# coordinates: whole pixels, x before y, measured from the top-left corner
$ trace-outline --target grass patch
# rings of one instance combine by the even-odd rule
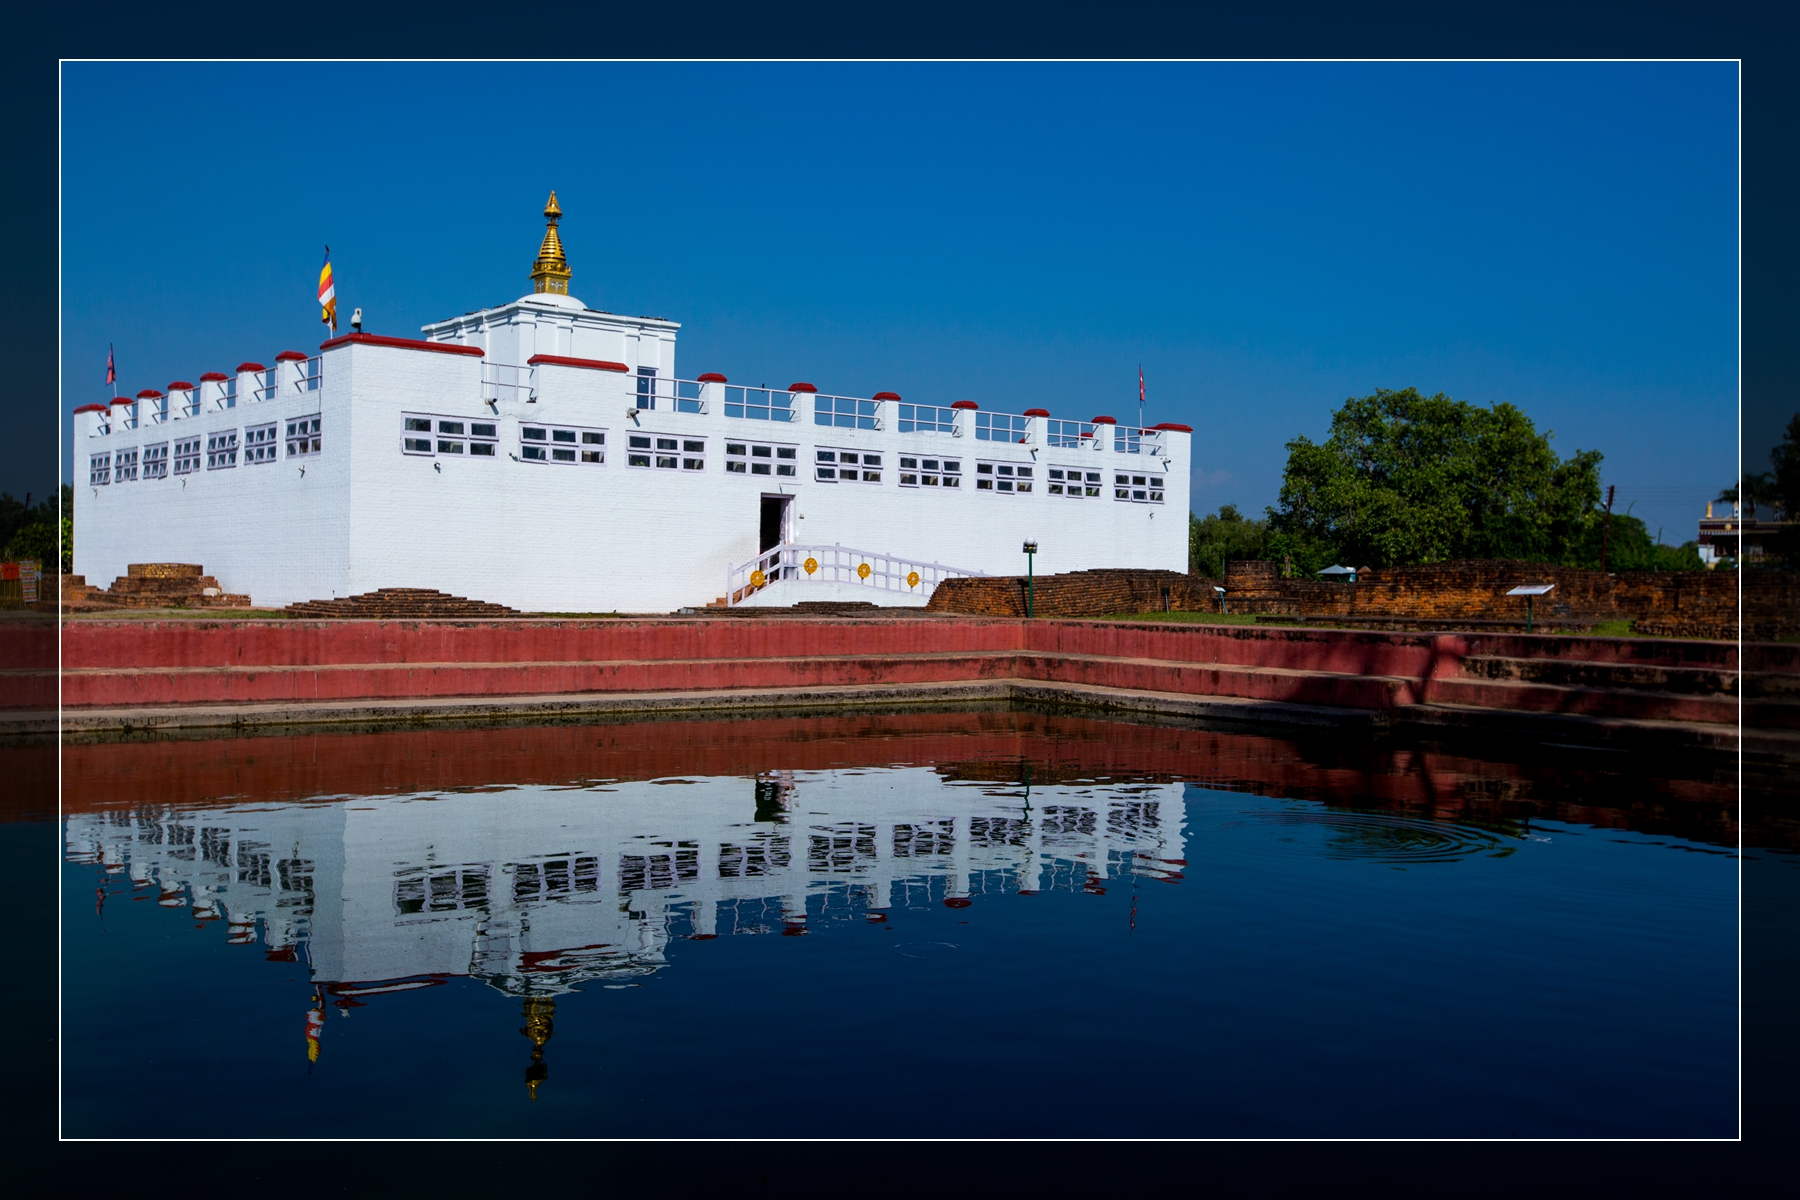
[[[1174,622],[1231,625],[1252,625],[1260,623],[1255,614],[1239,614],[1191,611],[1167,612],[1156,611],[1144,613],[1123,613],[1111,614],[1091,619],[1149,622]]]
[[[1600,621],[1586,634],[1576,636],[1620,637],[1627,637],[1634,636],[1634,621],[1630,620]]]

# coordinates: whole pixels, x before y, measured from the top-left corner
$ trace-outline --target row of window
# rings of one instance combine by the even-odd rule
[[[234,469],[241,459],[246,465],[278,462],[284,445],[287,459],[317,456],[322,450],[321,418],[317,413],[280,422],[272,422],[246,428],[223,430],[200,436],[90,455],[90,485],[95,487],[117,482],[159,479],[199,472],[203,458],[207,470]]]
[[[407,415],[404,450],[407,454],[497,457],[498,424],[439,416]],[[600,465],[605,464],[606,430],[521,423],[519,459],[530,462]],[[647,433],[628,433],[626,466],[654,470],[705,471],[706,440]],[[798,446],[728,440],[725,445],[725,472],[784,478],[797,478]],[[880,484],[883,480],[884,454],[838,448],[816,448],[814,478],[818,482]],[[961,487],[962,460],[898,456],[898,483],[904,487]],[[1030,494],[1037,483],[1037,468],[1027,463],[977,462],[975,489],[1006,494]],[[1105,473],[1066,467],[1045,467],[1047,494],[1075,498],[1099,498],[1105,489]],[[1150,503],[1163,502],[1163,477],[1115,474],[1114,499]],[[1008,434],[1010,429],[997,425],[989,427]]]

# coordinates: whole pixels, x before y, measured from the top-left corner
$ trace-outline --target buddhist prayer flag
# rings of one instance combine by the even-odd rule
[[[332,270],[329,258],[329,246],[325,246],[325,260],[319,277],[318,294],[319,303],[322,309],[321,321],[329,326],[334,334],[337,328],[336,315],[337,310]]]

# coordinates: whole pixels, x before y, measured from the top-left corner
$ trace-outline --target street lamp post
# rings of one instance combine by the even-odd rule
[[[1034,618],[1034,556],[1038,549],[1037,542],[1028,540],[1023,543],[1023,551],[1026,555],[1028,560],[1028,578],[1027,615],[1028,619]]]

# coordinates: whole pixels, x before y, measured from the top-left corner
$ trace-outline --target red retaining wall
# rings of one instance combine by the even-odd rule
[[[945,683],[1012,679],[1379,711],[1424,702],[1470,703],[1517,710],[1723,722],[1736,720],[1735,697],[1699,694],[1673,698],[1651,688],[1571,687],[1463,676],[1470,656],[1634,667],[1737,669],[1737,648],[1729,644],[1529,635],[1411,634],[1269,627],[949,618],[856,620],[770,618],[756,621],[657,619],[607,620],[303,621],[286,620],[72,621],[64,625],[61,701],[70,708],[138,708],[654,692],[783,692],[798,688]],[[52,672],[11,674],[0,708],[54,708],[57,680]],[[1800,671],[1800,646],[1773,656]]]

